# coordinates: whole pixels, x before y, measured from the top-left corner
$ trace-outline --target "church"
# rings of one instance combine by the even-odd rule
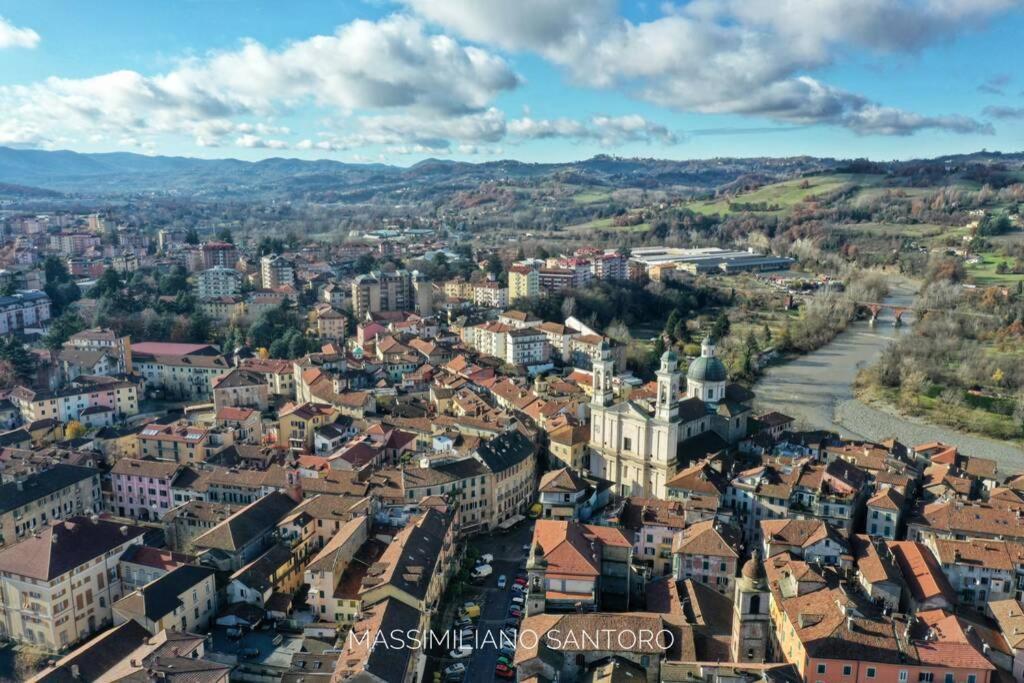
[[[676,352],[669,350],[662,355],[657,376],[657,390],[653,401],[626,400],[614,403],[612,384],[614,365],[606,343],[602,348],[601,358],[593,363],[593,394],[591,402],[591,437],[589,447],[589,472],[615,483],[615,493],[624,496],[667,497],[666,485],[678,471],[696,459],[736,444],[746,435],[752,394],[741,386],[728,383],[725,365],[717,356],[714,341],[709,337],[702,342],[701,355],[690,364],[686,376],[685,394],[681,389],[682,380]]]

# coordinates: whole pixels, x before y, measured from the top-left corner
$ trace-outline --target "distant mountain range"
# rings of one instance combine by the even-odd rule
[[[751,182],[763,183],[807,173],[834,169],[848,163],[836,159],[807,157],[687,160],[681,161],[616,157],[601,155],[582,161],[559,163],[529,163],[507,160],[473,163],[428,158],[408,168],[380,164],[353,164],[335,161],[273,158],[255,162],[227,159],[150,156],[128,153],[85,153],[20,149],[0,147],[0,196],[47,197],[53,192],[87,196],[153,193],[247,199],[261,196],[348,202],[365,201],[381,194],[414,192],[420,196],[436,191],[449,192],[479,187],[480,183],[509,180],[517,183],[538,184],[550,180],[565,184],[613,188],[668,189],[697,192]],[[1006,160],[1020,163],[1022,156],[983,152],[973,155],[944,158],[929,163]]]

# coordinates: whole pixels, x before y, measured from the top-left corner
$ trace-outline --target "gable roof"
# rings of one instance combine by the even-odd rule
[[[36,534],[10,546],[0,549],[0,571],[47,581],[62,575],[102,555],[116,547],[142,536],[148,530],[142,527],[122,524],[102,519],[85,517],[73,517],[43,528]]]
[[[238,511],[211,529],[196,538],[193,545],[198,548],[215,548],[231,552],[241,549],[254,539],[270,530],[283,517],[296,506],[296,502],[286,494],[275,491],[264,496]]]

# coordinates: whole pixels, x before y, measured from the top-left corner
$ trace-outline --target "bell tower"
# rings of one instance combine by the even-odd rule
[[[604,407],[611,405],[613,399],[612,380],[614,363],[611,358],[611,353],[607,341],[603,341],[601,347],[601,358],[593,361],[593,386],[592,405]]]
[[[656,418],[665,421],[671,421],[678,417],[678,401],[681,379],[677,370],[678,358],[674,351],[667,351],[662,355],[660,369],[656,374],[657,380]]]
[[[750,559],[743,565],[740,578],[736,582],[731,648],[731,657],[733,661],[758,663],[768,661],[771,626],[769,607],[770,595],[764,569],[759,550],[755,549]]]

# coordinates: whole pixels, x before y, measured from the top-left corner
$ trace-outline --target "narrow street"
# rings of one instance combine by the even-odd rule
[[[481,554],[491,553],[494,557],[493,573],[482,586],[484,599],[478,624],[477,642],[483,643],[486,633],[491,633],[489,641],[500,643],[500,631],[504,626],[513,593],[510,587],[516,575],[525,575],[525,564],[527,555],[522,546],[531,542],[534,521],[526,520],[507,533],[503,534],[496,532],[473,539],[471,543]],[[468,659],[465,681],[487,681],[496,679],[494,671],[499,654],[497,645],[488,645],[475,651],[472,657]],[[505,575],[509,584],[504,589],[497,588],[497,582],[500,575]]]

